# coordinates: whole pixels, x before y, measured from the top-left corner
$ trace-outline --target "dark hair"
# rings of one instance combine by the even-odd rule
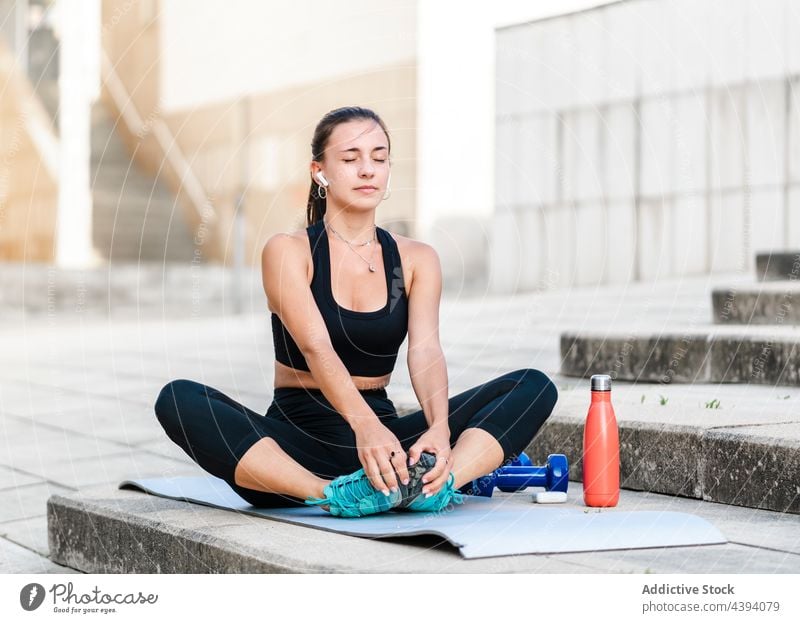
[[[322,161],[327,143],[335,127],[341,123],[362,119],[371,119],[380,125],[387,137],[389,152],[391,154],[391,142],[387,128],[383,121],[373,110],[361,107],[353,106],[339,108],[329,112],[320,120],[315,129],[311,144],[313,160],[318,162]],[[318,194],[319,185],[312,176],[311,184],[307,206],[307,226],[321,220],[326,211],[326,199],[320,198]]]

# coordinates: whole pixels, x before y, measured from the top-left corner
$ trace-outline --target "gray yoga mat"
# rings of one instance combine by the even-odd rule
[[[122,481],[118,488],[133,488],[162,497],[191,502],[353,536],[376,538],[433,534],[442,537],[458,548],[463,557],[469,559],[506,555],[537,554],[676,546],[723,544],[728,542],[713,525],[703,518],[687,513],[668,511],[625,511],[618,509],[577,509],[558,504],[553,505],[508,503],[508,499],[465,495],[464,503],[438,513],[393,511],[357,518],[338,518],[317,507],[258,508],[251,505],[236,494],[224,480],[210,476],[151,478]],[[532,488],[517,494],[530,501]]]

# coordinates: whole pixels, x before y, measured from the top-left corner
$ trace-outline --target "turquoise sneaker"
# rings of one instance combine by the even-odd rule
[[[370,482],[362,468],[352,473],[334,478],[324,489],[325,498],[317,498],[310,496],[305,500],[305,504],[312,505],[328,505],[330,513],[336,516],[347,517],[359,517],[388,511],[400,502],[402,495],[400,491],[392,492],[387,496],[381,491],[375,489]]]
[[[438,512],[447,507],[450,503],[457,504],[464,504],[464,497],[462,493],[454,488],[454,475],[451,471],[447,480],[437,494],[426,498],[424,495],[420,495],[409,504],[397,510],[424,512],[434,511]]]
[[[374,488],[362,468],[350,474],[336,477],[324,489],[325,498],[308,497],[304,502],[309,505],[328,505],[330,514],[345,517],[359,517],[384,512],[394,508],[402,508],[407,506],[419,497],[423,486],[422,477],[435,466],[435,456],[423,451],[416,463],[408,468],[409,482],[406,486],[399,481],[399,490],[387,496],[382,492]]]

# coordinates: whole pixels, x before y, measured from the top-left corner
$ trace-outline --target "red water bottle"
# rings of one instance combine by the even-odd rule
[[[617,505],[619,497],[619,478],[620,474],[618,429],[615,415],[611,400],[611,376],[603,374],[596,374],[591,377],[591,402],[585,424],[583,443],[583,488],[585,505],[592,507],[611,507]]]

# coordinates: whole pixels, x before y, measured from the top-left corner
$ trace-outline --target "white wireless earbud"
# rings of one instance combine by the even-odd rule
[[[316,177],[320,185],[327,187],[329,183],[322,172],[320,171],[315,174]]]
[[[390,171],[387,179],[386,190],[383,196],[384,201],[385,200],[390,196],[391,192],[390,186],[391,178],[391,171]]]

